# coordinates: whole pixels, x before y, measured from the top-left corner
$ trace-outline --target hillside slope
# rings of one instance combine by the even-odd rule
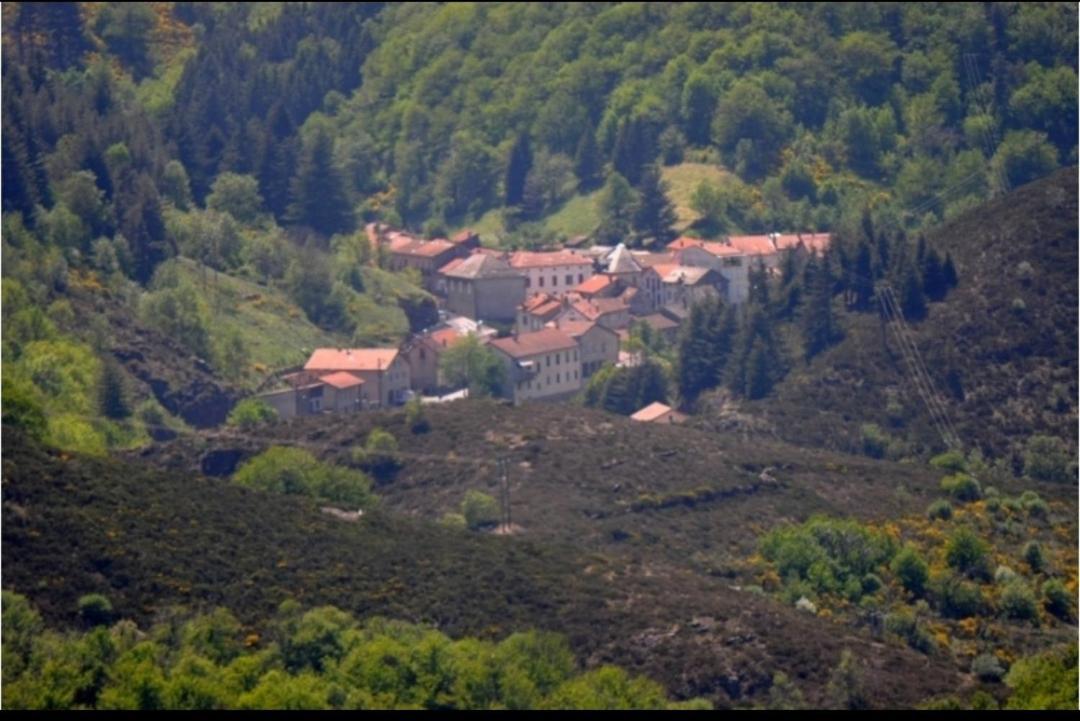
[[[943,302],[930,304],[927,319],[909,326],[965,447],[1020,463],[1024,444],[1034,433],[1057,436],[1075,450],[1077,415],[1077,304],[1077,168],[1064,169],[971,211],[927,234],[932,246],[954,257],[960,284]],[[877,313],[842,316],[847,338],[806,366],[799,364],[769,399],[746,404],[742,411],[764,417],[781,438],[814,446],[860,452],[860,425],[874,422],[894,436],[908,439],[916,452],[942,447],[911,383],[891,330],[885,336]]]
[[[735,455],[730,445],[696,461],[688,456],[626,458],[615,476],[592,458],[558,452],[558,446],[574,442],[565,433],[592,426],[605,454],[644,444],[652,429],[639,428],[598,413],[582,414],[581,425],[566,425],[563,437],[543,438],[537,431],[558,422],[558,409],[528,412],[482,405],[436,410],[431,415],[433,430],[409,446],[431,457],[431,464],[410,463],[395,482],[381,488],[385,507],[429,518],[458,503],[466,488],[486,487],[482,474],[446,471],[449,447],[467,457],[503,448],[519,464],[513,467],[514,520],[526,529],[520,537],[480,537],[376,510],[354,525],[324,516],[309,502],[258,493],[190,473],[159,472],[141,464],[68,458],[23,444],[5,445],[4,587],[27,594],[49,619],[71,623],[77,596],[94,591],[108,594],[120,614],[146,620],[171,604],[226,604],[247,622],[266,617],[283,598],[294,594],[306,605],[331,603],[361,616],[380,614],[435,624],[449,633],[502,634],[529,626],[563,632],[590,666],[611,661],[660,680],[678,697],[706,695],[722,706],[761,703],[776,670],[796,679],[810,703],[825,703],[825,686],[843,647],[859,657],[874,704],[905,707],[963,683],[945,660],[873,640],[865,629],[815,617],[739,589],[733,578],[733,554],[752,544],[753,526],[783,512],[785,495],[801,507],[835,511],[873,506],[865,488],[873,488],[884,508],[900,475],[919,487],[918,475],[903,472],[876,482],[868,468],[847,468],[854,481],[832,490],[809,479],[817,470],[807,456],[772,483],[758,478],[767,456]],[[403,434],[401,415],[378,414],[346,429],[337,418],[286,426],[259,435],[283,434],[347,449],[373,420]],[[616,499],[691,485],[712,485],[715,497],[636,511]],[[472,431],[477,413],[494,417],[507,437],[488,440]],[[712,573],[670,560],[682,555],[702,566],[714,550]],[[525,445],[508,448],[526,427],[534,429]],[[692,432],[695,448],[704,449],[710,436]],[[714,481],[706,468],[731,468]]]

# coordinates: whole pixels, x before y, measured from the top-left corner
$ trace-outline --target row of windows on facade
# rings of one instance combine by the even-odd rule
[[[551,360],[552,356],[545,356],[545,363],[546,367],[551,367]],[[556,353],[554,356],[556,365],[560,365],[560,354]],[[573,360],[578,361],[578,352],[575,348],[573,352]],[[568,364],[570,361],[570,351],[566,351],[565,355],[565,359]]]
[[[574,280],[574,276],[570,274],[565,275],[565,285],[569,287],[575,285]],[[558,283],[558,276],[554,274],[551,278],[551,287],[557,287]],[[538,277],[538,287],[544,287],[545,285],[543,276]],[[577,277],[577,284],[580,284],[584,282],[584,275],[579,273]],[[531,287],[531,279],[526,275],[526,288]]]
[[[555,383],[557,384],[561,383],[561,373],[555,373]],[[532,380],[525,381],[525,389],[532,389]],[[576,369],[573,373],[573,380],[579,380],[579,373]],[[552,379],[549,374],[546,378],[546,385],[551,385]],[[568,371],[567,376],[568,381],[571,379]],[[538,380],[537,387],[539,388],[541,385]]]

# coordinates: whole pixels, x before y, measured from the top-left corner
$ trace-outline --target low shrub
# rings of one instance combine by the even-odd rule
[[[494,498],[480,491],[469,490],[462,503],[462,514],[469,529],[476,530],[485,527],[497,525],[500,519],[500,512],[498,504]]]
[[[967,463],[965,457],[961,452],[955,450],[951,450],[933,457],[930,461],[930,466],[953,474],[966,472],[967,468]]]
[[[1010,619],[1027,620],[1035,618],[1037,614],[1037,605],[1035,596],[1028,584],[1018,578],[1007,583],[1000,597],[1000,610],[1003,616]]]
[[[114,618],[113,606],[106,596],[95,593],[82,596],[78,600],[77,604],[79,616],[87,627],[110,624]]]
[[[1042,590],[1045,608],[1053,615],[1064,620],[1070,620],[1072,613],[1073,598],[1064,585],[1059,579],[1051,579],[1043,585]]]
[[[931,503],[927,510],[927,517],[931,520],[948,520],[952,518],[953,512],[951,504],[947,501],[943,499],[938,499]]]
[[[1046,562],[1042,547],[1037,541],[1030,541],[1023,547],[1022,554],[1023,557],[1033,571],[1038,572],[1044,570]]]
[[[1006,671],[1001,665],[997,657],[992,654],[984,653],[976,657],[972,662],[971,669],[971,673],[982,681],[996,683],[1000,682],[1004,676]]]
[[[979,484],[974,478],[963,473],[959,473],[943,478],[940,484],[941,490],[957,500],[968,502],[979,500],[982,494]]]

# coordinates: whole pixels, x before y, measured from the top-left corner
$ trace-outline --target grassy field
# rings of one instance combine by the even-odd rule
[[[675,206],[678,220],[676,226],[679,231],[684,230],[700,217],[690,206],[692,194],[700,182],[720,183],[727,173],[717,166],[703,163],[683,163],[678,165],[664,167],[662,171],[664,180],[669,183],[669,197]],[[601,220],[598,204],[601,191],[597,190],[590,193],[575,195],[555,211],[542,220],[543,226],[564,238],[590,234],[597,228]],[[485,245],[498,248],[501,239],[508,234],[503,222],[502,209],[492,209],[475,221],[464,226],[472,229],[480,235]]]
[[[668,195],[675,206],[678,219],[676,228],[683,230],[701,217],[691,207],[691,198],[698,185],[703,181],[719,185],[727,173],[716,165],[697,163],[683,163],[678,165],[665,167],[662,172],[663,178],[670,186]]]
[[[199,288],[205,288],[204,298],[211,314],[212,334],[219,335],[235,332],[240,336],[249,352],[251,372],[247,377],[250,384],[256,383],[269,371],[302,363],[315,347],[347,345],[347,339],[329,333],[313,325],[299,308],[280,291],[269,287],[220,273],[207,275],[204,287],[202,268],[193,261],[181,258],[176,261],[183,275]]]

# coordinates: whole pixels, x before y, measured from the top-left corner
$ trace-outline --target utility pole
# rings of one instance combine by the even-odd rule
[[[509,467],[508,460],[504,457],[497,459],[497,469],[499,474],[500,490],[501,518],[501,523],[505,531],[509,533],[512,521],[511,512],[509,480]]]

